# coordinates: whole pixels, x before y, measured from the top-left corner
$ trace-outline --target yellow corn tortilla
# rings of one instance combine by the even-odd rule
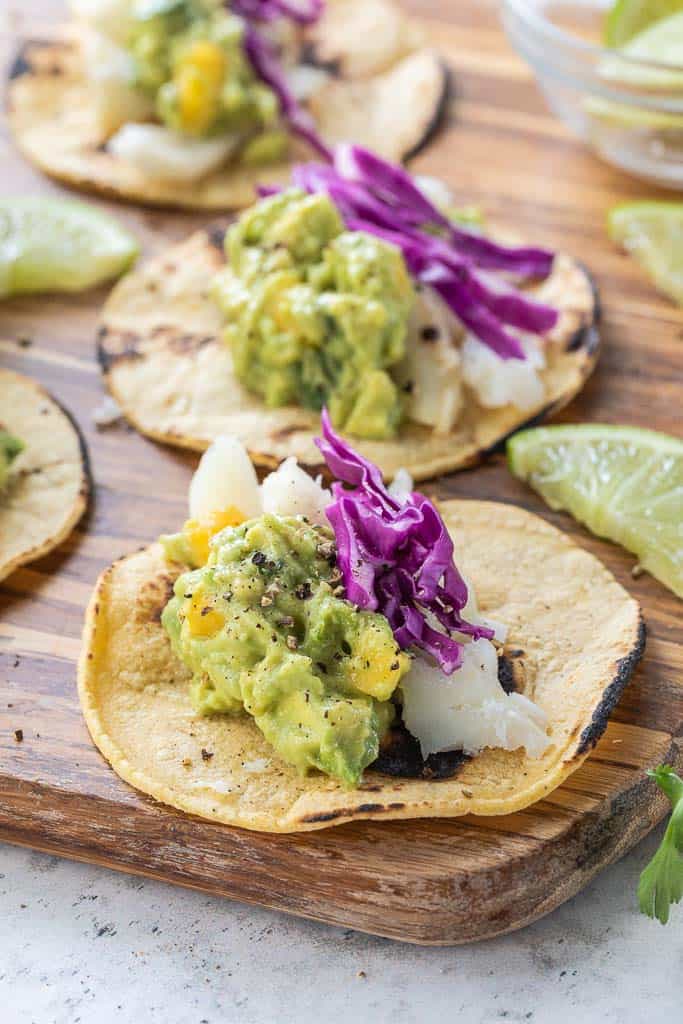
[[[141,433],[179,447],[203,450],[221,433],[233,434],[243,442],[256,464],[272,468],[288,455],[295,455],[302,464],[317,468],[321,458],[313,441],[319,430],[319,414],[300,407],[266,408],[259,396],[249,393],[233,375],[230,352],[221,339],[221,314],[206,293],[213,274],[224,264],[222,227],[204,229],[133,272],[116,285],[103,310],[98,344],[106,384],[127,418]],[[554,303],[562,315],[546,350],[548,366],[542,373],[547,392],[539,407],[523,412],[512,406],[486,410],[470,396],[453,432],[442,435],[408,421],[393,441],[369,441],[352,438],[354,446],[391,478],[403,466],[418,480],[474,464],[521,425],[550,416],[566,404],[581,388],[595,366],[599,348],[597,299],[588,275],[574,260],[563,255],[557,257],[551,285]]]
[[[644,636],[639,606],[599,561],[543,520],[516,507],[478,501],[448,501],[440,509],[455,541],[457,562],[474,585],[482,612],[510,626],[509,645],[521,662],[521,691],[538,703],[548,715],[553,743],[541,759],[530,759],[522,749],[512,752],[487,749],[461,766],[454,777],[442,781],[397,778],[367,770],[360,788],[349,790],[318,772],[305,777],[279,759],[248,716],[198,717],[189,702],[189,672],[173,654],[159,620],[179,567],[169,568],[158,544],[113,564],[99,579],[87,613],[79,672],[80,701],[92,738],[117,773],[131,785],[167,804],[214,821],[270,833],[311,830],[362,818],[408,818],[506,814],[523,808],[547,795],[583,763],[607,725],[607,720],[642,651]]]
[[[8,119],[14,138],[27,159],[49,175],[75,187],[120,199],[188,209],[227,210],[249,205],[254,199],[256,184],[288,182],[292,162],[311,157],[311,151],[293,144],[292,160],[264,167],[226,166],[191,184],[152,179],[106,150],[107,139],[98,125],[86,75],[81,38],[76,27],[65,27],[55,39],[29,41],[23,46],[11,69],[7,97]],[[304,46],[312,60],[323,63],[334,75],[311,100],[310,106],[321,136],[330,144],[353,140],[392,160],[401,160],[417,151],[437,128],[449,100],[449,73],[436,55],[423,47],[422,31],[388,0],[329,0],[327,10]]]
[[[76,426],[67,414],[45,390],[28,377],[0,368],[0,424],[24,443],[25,448],[11,464],[7,488],[0,490],[0,581],[19,567],[44,555],[59,545],[70,533],[85,511],[88,499],[89,485],[84,444]]]

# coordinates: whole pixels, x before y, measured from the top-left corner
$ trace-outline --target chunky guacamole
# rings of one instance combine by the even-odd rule
[[[226,319],[225,339],[232,352],[235,373],[244,386],[262,396],[269,407],[294,403],[318,411],[326,404],[336,427],[356,436],[381,439],[395,436],[403,415],[402,393],[391,372],[404,356],[408,318],[415,298],[412,281],[399,250],[369,234],[345,230],[337,208],[328,196],[291,189],[260,201],[241,216],[226,234],[227,267],[214,279],[212,293]]]
[[[158,117],[170,129],[191,137],[204,138],[227,134],[243,136],[242,161],[263,162],[281,157],[287,146],[287,134],[279,125],[279,102],[273,91],[256,77],[243,48],[244,21],[215,0],[145,0],[136,4],[128,48],[134,63],[136,84],[154,100]]]
[[[358,610],[342,597],[332,534],[327,528],[311,526],[303,518],[266,515],[234,527],[227,527],[213,537],[207,564],[180,575],[161,619],[177,655],[192,671],[191,698],[201,714],[248,712],[278,755],[304,772],[315,768],[354,786],[367,765],[377,758],[380,740],[394,717],[391,695],[411,662],[398,648],[387,620],[379,614]],[[187,537],[166,538],[167,554],[172,557],[187,551]]]
[[[24,443],[0,426],[0,491],[4,488],[7,482],[9,467],[16,457],[24,448]]]

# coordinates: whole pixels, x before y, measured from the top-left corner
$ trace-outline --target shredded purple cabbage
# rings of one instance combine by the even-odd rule
[[[385,488],[380,469],[353,450],[333,431],[327,410],[322,410],[322,436],[316,442],[330,470],[338,480],[332,485],[333,503],[325,510],[336,537],[338,564],[348,599],[360,608],[378,611],[388,619],[397,642],[402,649],[419,648],[434,658],[446,674],[450,674],[462,665],[462,644],[451,635],[456,632],[478,638],[493,638],[493,630],[468,623],[460,615],[467,601],[468,589],[453,561],[453,543],[435,506],[422,494],[415,492],[401,503]]]
[[[286,18],[303,25],[310,24],[318,20],[324,5],[324,0],[232,0],[231,9],[245,19],[244,51],[255,73],[277,96],[282,114],[293,133],[303,139],[325,160],[332,160],[332,153],[318,134],[313,118],[298,102],[290,89],[275,46],[267,36],[260,30],[260,26],[281,18]]]
[[[247,23],[244,38],[244,46],[245,52],[255,72],[262,81],[271,88],[278,98],[282,113],[294,133],[304,140],[325,159],[332,159],[332,153],[318,134],[313,118],[298,102],[289,88],[275,49],[271,42],[254,27],[251,23]]]
[[[477,266],[488,269],[510,272],[523,277],[547,277],[552,269],[554,254],[535,247],[513,248],[503,246],[455,224],[424,195],[407,172],[401,167],[386,162],[370,151],[355,145],[345,144],[337,147],[334,157],[334,168],[342,179],[356,183],[371,191],[390,208],[394,221],[403,226],[421,229],[428,227],[442,228],[453,247],[460,255],[470,258]]]
[[[381,159],[362,147],[344,144],[334,150],[332,165],[308,164],[296,166],[292,183],[308,192],[326,192],[337,206],[348,229],[372,234],[400,248],[413,278],[435,289],[464,325],[502,358],[525,359],[525,352],[519,340],[505,327],[513,327],[539,336],[547,333],[558,323],[557,311],[528,297],[494,272],[512,273],[518,277],[547,277],[553,266],[554,254],[538,248],[514,248],[503,246],[455,224],[422,193],[406,171]]]
[[[324,7],[324,0],[231,0],[229,5],[232,11],[246,19],[266,23],[274,21],[280,18],[286,18],[301,24],[311,24],[317,21],[321,14]]]

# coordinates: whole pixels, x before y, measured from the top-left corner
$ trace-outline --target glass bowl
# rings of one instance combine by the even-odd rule
[[[612,164],[638,177],[669,188],[683,189],[683,62],[678,66],[628,57],[601,45],[604,17],[613,4],[608,0],[503,0],[503,24],[513,47],[531,67],[551,109],[600,156]]]

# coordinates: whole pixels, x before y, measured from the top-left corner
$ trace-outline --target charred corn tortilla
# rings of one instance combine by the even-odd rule
[[[12,65],[8,94],[8,123],[23,154],[44,172],[77,188],[138,202],[191,209],[224,210],[246,206],[253,202],[256,183],[287,182],[292,162],[262,167],[225,167],[192,184],[153,180],[108,151],[96,118],[85,70],[81,39],[74,29],[65,28],[57,39],[27,42]],[[321,137],[331,144],[351,139],[392,160],[399,160],[417,151],[437,127],[448,101],[449,75],[436,55],[422,48],[422,33],[386,0],[333,0],[304,47],[304,57],[324,65],[333,75],[310,103]],[[293,148],[292,159],[310,158],[310,152]]]
[[[203,451],[221,432],[238,436],[258,465],[273,466],[290,454],[304,464],[317,467],[321,457],[313,442],[319,428],[318,414],[299,407],[266,408],[259,397],[249,393],[233,375],[230,352],[221,340],[221,317],[206,291],[213,274],[224,264],[222,227],[202,231],[129,275],[116,286],[104,308],[98,342],[100,358],[107,385],[131,423],[144,434],[174,445]],[[354,441],[354,446],[390,477],[403,465],[417,480],[473,464],[515,430],[532,420],[545,418],[564,406],[581,388],[595,366],[599,345],[596,296],[586,272],[569,257],[559,256],[550,283],[553,304],[562,311],[556,333],[558,340],[547,344],[548,367],[541,373],[547,388],[543,404],[525,413],[511,406],[486,410],[471,399],[452,433],[439,436],[418,424],[405,423],[393,441]]]
[[[486,750],[473,759],[466,759],[453,777],[443,780],[399,779],[367,769],[361,788],[349,791],[327,776],[315,773],[304,778],[277,757],[248,716],[197,717],[190,705],[187,670],[173,654],[159,620],[177,571],[171,572],[157,544],[115,564],[100,577],[87,614],[79,673],[80,700],[92,738],[117,773],[131,785],[165,803],[215,821],[267,832],[307,831],[361,818],[403,818],[503,814],[518,810],[545,796],[581,765],[597,741],[643,649],[643,629],[638,605],[600,562],[546,522],[518,508],[488,502],[450,501],[440,506],[443,517],[455,539],[460,567],[474,583],[482,612],[510,625],[509,645],[523,665],[521,690],[549,714],[552,744],[540,760],[529,759],[523,751]]]
[[[84,445],[75,424],[51,396],[31,379],[0,368],[0,423],[24,443],[25,448],[11,465],[7,487],[0,492],[0,581],[21,565],[43,556],[60,544],[71,532],[85,510],[89,490]]]

